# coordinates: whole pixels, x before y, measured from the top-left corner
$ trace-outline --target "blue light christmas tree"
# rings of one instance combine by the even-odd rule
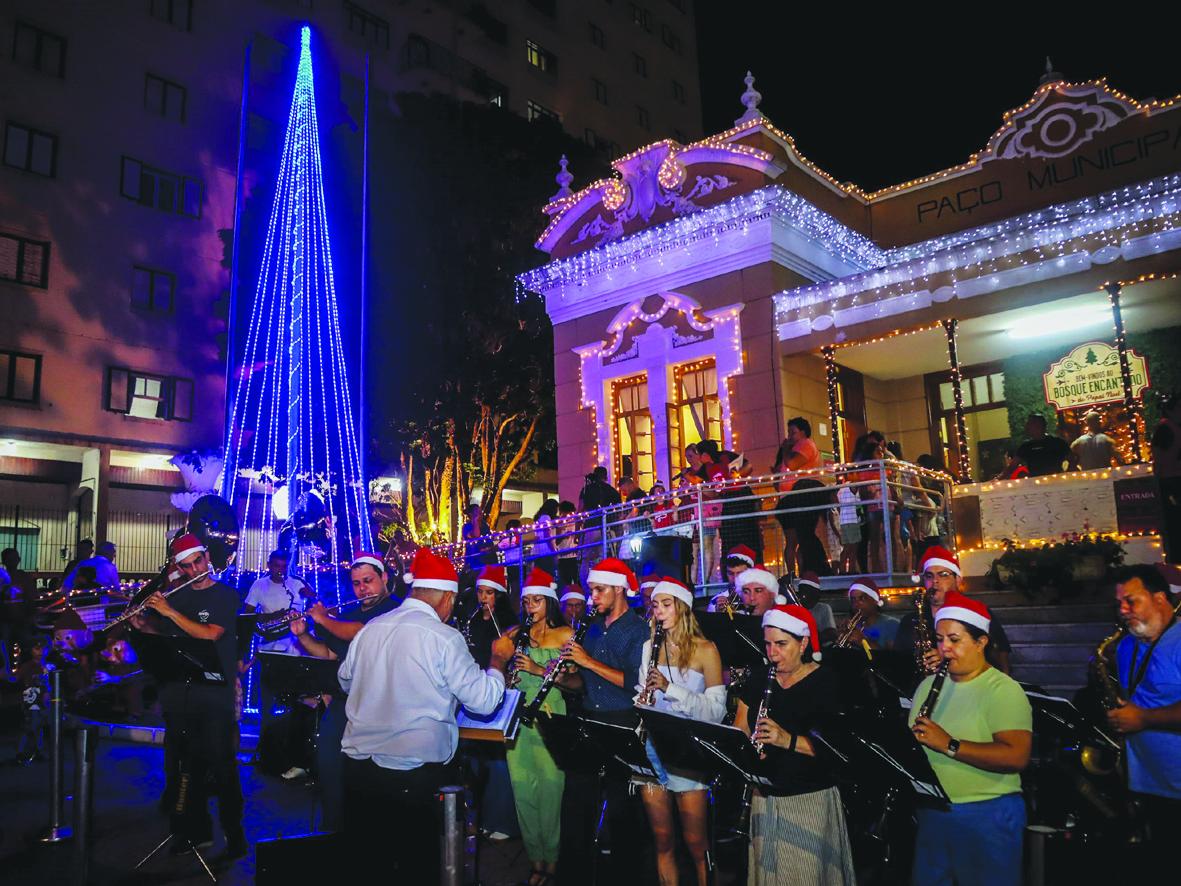
[[[310,28],[304,25],[293,96],[243,354],[234,378],[226,435],[226,467],[223,496],[238,508],[245,537],[258,539],[243,550],[242,569],[262,571],[268,551],[277,544],[288,513],[309,500],[326,514],[328,531],[337,540],[327,543],[328,552],[348,557],[355,548],[372,549],[373,542],[366,504],[367,497],[335,284],[325,201],[313,77]],[[306,546],[296,562],[306,571],[319,563]],[[249,486],[235,482],[239,476],[250,478]],[[319,585],[317,572],[309,583]]]

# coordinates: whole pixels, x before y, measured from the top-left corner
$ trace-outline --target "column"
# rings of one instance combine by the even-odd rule
[[[834,462],[839,465],[844,462],[843,451],[843,441],[841,437],[839,421],[839,396],[837,367],[835,361],[835,346],[827,345],[822,348],[822,353],[825,365],[830,426],[830,436]]]
[[[1115,343],[1119,359],[1125,411],[1130,422],[1132,442],[1133,458],[1135,463],[1142,463],[1141,441],[1136,400],[1135,401],[1126,344],[1121,304],[1121,291],[1122,287],[1120,283],[1110,283],[1105,286],[1111,307],[1115,332]]]
[[[941,321],[946,335],[950,373],[953,395],[957,442],[956,453],[958,464],[955,468],[960,483],[972,483],[971,464],[963,406],[960,366],[956,341],[958,322],[955,318],[948,318]]]

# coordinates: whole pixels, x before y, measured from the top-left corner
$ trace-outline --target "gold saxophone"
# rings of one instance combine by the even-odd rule
[[[935,647],[930,624],[925,617],[924,606],[927,596],[926,588],[919,588],[914,595],[915,608],[914,645],[914,659],[916,671],[920,674],[932,673],[932,669],[928,667],[925,659],[928,652],[933,651]]]
[[[1107,664],[1108,651],[1127,634],[1127,625],[1121,621],[1116,629],[1098,644],[1089,663],[1092,678],[1099,692],[1102,706],[1105,711],[1113,710],[1121,706],[1125,701],[1118,681],[1110,674]],[[1120,766],[1123,750],[1122,739],[1116,738],[1115,742],[1120,747],[1114,752],[1109,748],[1086,745],[1080,751],[1080,763],[1086,771],[1094,775],[1108,775]],[[1100,726],[1100,730],[1106,734],[1105,728]]]

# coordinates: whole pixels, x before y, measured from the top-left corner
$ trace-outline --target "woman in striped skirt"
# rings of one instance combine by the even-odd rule
[[[767,766],[763,774],[772,780],[772,786],[760,788],[753,796],[748,855],[748,885],[753,886],[800,884],[838,886],[855,883],[851,847],[839,794],[832,772],[816,758],[809,731],[837,711],[838,683],[834,674],[821,667],[817,627],[811,612],[798,605],[779,605],[765,612],[762,620],[766,653],[776,669],[774,675],[750,681],[739,703],[735,722],[762,745]],[[765,717],[757,716],[764,698],[768,704]]]

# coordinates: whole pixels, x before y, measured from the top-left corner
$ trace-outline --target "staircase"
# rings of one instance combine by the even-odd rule
[[[965,592],[983,603],[1000,618],[1012,647],[1011,660],[1013,677],[1021,682],[1035,684],[1048,693],[1069,698],[1087,682],[1088,661],[1098,643],[1115,628],[1116,618],[1114,600],[1091,596],[1055,604],[1032,601],[1021,592],[985,590],[982,580],[970,578]],[[848,616],[848,604],[838,593],[826,592],[823,599],[831,605],[839,622]],[[899,619],[913,608],[910,599],[904,597],[886,604],[885,613]]]

